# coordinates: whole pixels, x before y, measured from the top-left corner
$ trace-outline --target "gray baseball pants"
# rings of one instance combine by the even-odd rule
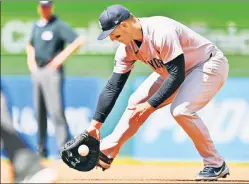
[[[62,147],[69,138],[68,128],[64,112],[63,101],[63,70],[54,70],[48,67],[44,67],[39,69],[36,73],[32,74],[33,81],[34,97],[35,110],[37,118],[38,124],[38,130],[39,134],[38,139],[39,151],[46,154],[46,145],[47,123],[47,112],[49,113],[53,122],[55,126],[55,131],[58,144],[59,147]],[[47,155],[42,155],[45,156]]]
[[[223,163],[223,159],[217,151],[211,138],[208,129],[202,120],[198,115],[197,112],[210,102],[225,82],[228,76],[229,66],[226,58],[220,50],[214,49],[211,58],[204,62],[196,66],[186,73],[185,81],[177,91],[158,108],[171,104],[170,111],[176,121],[183,129],[191,139],[202,158],[204,162],[204,166],[220,167]],[[122,145],[137,132],[139,128],[144,122],[131,122],[130,120],[133,110],[126,109],[114,130],[111,134],[103,139],[100,146],[102,152],[110,158],[115,158],[117,155]],[[128,107],[147,101],[159,88],[165,79],[165,78],[154,72],[149,76],[131,96],[128,103]]]

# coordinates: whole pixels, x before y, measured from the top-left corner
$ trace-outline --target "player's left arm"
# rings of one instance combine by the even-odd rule
[[[167,70],[169,74],[168,78],[166,79],[158,90],[152,97],[148,99],[148,103],[155,108],[156,108],[161,104],[167,99],[178,89],[185,79],[185,61],[184,56],[180,42],[178,36],[175,31],[173,31],[161,36],[159,44],[161,49],[160,50],[161,59],[162,57],[164,64],[164,65]]]
[[[185,55],[181,54],[168,63],[165,64],[166,69],[167,68],[169,75],[168,77],[163,83],[156,93],[149,99],[148,98],[148,103],[155,108],[156,108],[161,104],[175,92],[180,86],[183,82],[185,78],[185,63],[184,56]]]
[[[78,36],[76,32],[70,27],[66,24],[62,22],[61,21],[60,28],[60,32],[59,32],[61,39],[65,41],[67,43],[69,43],[66,48],[59,53],[59,54],[48,64],[54,68],[57,68],[61,66],[67,58],[78,50],[84,42],[84,37],[82,36]]]

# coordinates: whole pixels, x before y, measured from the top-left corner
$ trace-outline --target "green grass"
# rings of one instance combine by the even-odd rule
[[[114,55],[76,55],[71,57],[66,61],[65,66],[65,70],[67,75],[72,76],[90,76],[109,77],[113,69],[113,61]],[[13,56],[9,55],[2,55],[1,58],[1,75],[30,75],[26,64],[26,56],[24,55]],[[249,56],[233,55],[228,55],[227,57],[229,61],[230,67],[230,77],[249,77]],[[138,61],[137,62],[134,69],[132,72],[132,76],[143,75],[149,75],[152,71],[148,66]]]
[[[220,28],[227,29],[227,22],[235,22],[239,30],[240,29],[249,28],[249,22],[247,18],[249,15],[248,6],[249,8],[249,2],[235,1],[222,2],[216,1],[204,1],[200,2],[196,1],[164,1],[158,0],[142,2],[144,1],[119,1],[115,0],[109,1],[90,1],[86,0],[82,1],[66,1],[55,2],[55,13],[66,22],[73,27],[87,27],[90,21],[97,22],[99,16],[104,8],[112,4],[121,4],[127,7],[132,13],[138,17],[159,15],[171,17],[187,25],[194,22],[204,22],[211,28]],[[36,7],[38,2],[26,1],[3,1],[1,8],[1,27],[5,26],[6,22],[13,20],[21,20],[25,22],[33,21],[39,18]]]
[[[112,4],[121,4],[129,8],[129,10],[137,16],[165,15],[171,17],[176,18],[181,21],[188,22],[194,20],[204,20],[211,24],[215,26],[219,26],[223,24],[228,20],[236,21],[238,25],[249,27],[249,23],[246,19],[240,17],[245,17],[249,14],[248,10],[249,2],[235,1],[230,1],[226,2],[222,1],[178,1],[160,1],[162,0],[146,1],[146,4],[142,1],[119,1],[115,0],[109,1],[90,1],[86,0],[84,1],[61,1],[55,3],[55,9],[57,14],[66,21],[68,21],[73,25],[86,25],[91,20],[97,20],[100,13],[106,7]],[[1,10],[3,15],[2,19],[2,23],[9,19],[14,17],[19,16],[19,19],[23,19],[30,20],[35,19],[37,16],[36,8],[37,4],[36,2],[28,1],[3,1]]]

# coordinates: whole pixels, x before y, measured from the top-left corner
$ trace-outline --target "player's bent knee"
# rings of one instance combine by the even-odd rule
[[[184,103],[177,105],[173,105],[172,103],[170,110],[170,111],[172,115],[175,119],[181,118],[189,116],[192,116],[193,113],[191,113],[189,107],[188,108],[189,104],[185,103]]]

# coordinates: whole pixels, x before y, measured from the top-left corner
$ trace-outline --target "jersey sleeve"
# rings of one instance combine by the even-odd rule
[[[126,73],[132,70],[134,66],[135,60],[132,55],[128,50],[124,44],[120,44],[120,45],[117,50],[115,55],[114,62],[114,67],[113,72],[118,73]]]
[[[163,61],[165,64],[174,59],[181,54],[183,54],[183,52],[182,47],[181,47],[179,38],[177,34],[176,30],[172,29],[173,30],[166,30],[168,31],[161,30],[157,30],[157,32],[155,32],[155,43],[160,53],[160,56]]]
[[[59,30],[62,41],[63,40],[67,43],[72,43],[78,36],[76,32],[67,24],[65,22],[61,21],[60,26],[60,30]]]

